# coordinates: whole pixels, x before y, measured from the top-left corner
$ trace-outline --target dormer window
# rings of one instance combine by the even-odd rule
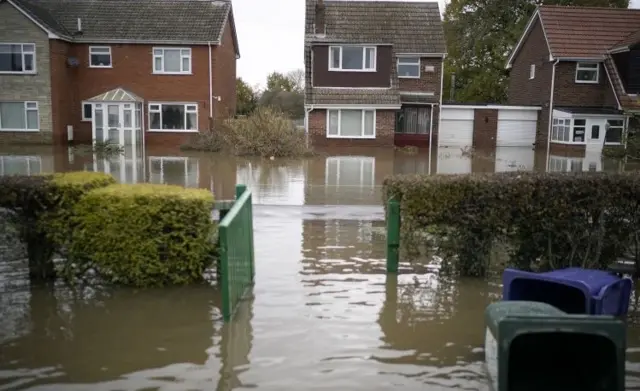
[[[376,47],[360,46],[329,46],[329,71],[351,71],[372,72],[376,72]]]
[[[595,84],[599,82],[599,63],[587,63],[577,62],[575,81],[577,83],[588,83]]]

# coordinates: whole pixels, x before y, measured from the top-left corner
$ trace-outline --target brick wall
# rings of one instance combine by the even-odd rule
[[[395,117],[395,110],[376,110],[376,139],[360,139],[326,138],[326,119],[327,115],[326,110],[313,110],[309,115],[308,121],[309,131],[309,137],[313,146],[321,147],[360,146],[394,146]]]
[[[40,128],[39,132],[8,132],[0,131],[0,144],[12,142],[17,143],[51,143],[52,139],[51,96],[51,84],[49,50],[49,39],[46,33],[7,2],[0,2],[0,42],[23,43],[31,43],[36,45],[35,66],[36,74],[29,75],[15,74],[6,74],[0,75],[0,101],[10,102],[37,101],[38,105]]]
[[[617,102],[612,88],[603,65],[600,65],[599,74],[599,79],[597,84],[580,83],[575,83],[576,68],[577,62],[559,62],[556,67],[554,102],[554,107],[563,106],[585,106],[618,108]]]
[[[423,58],[421,60],[420,79],[399,78],[399,90],[402,91],[425,92],[434,92],[434,102],[439,102],[441,91],[441,82],[442,62],[441,58]],[[434,72],[424,72],[425,66],[434,66]],[[394,62],[394,66],[397,66],[397,62]]]
[[[231,22],[228,22],[223,33],[221,45],[213,49],[213,95],[222,97],[220,102],[214,101],[214,114],[216,118],[225,118],[234,116],[236,112],[236,52],[233,40],[233,32],[231,26]]]

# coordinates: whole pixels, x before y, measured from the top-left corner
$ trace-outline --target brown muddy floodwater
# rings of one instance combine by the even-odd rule
[[[0,150],[0,175],[22,174],[79,169],[106,171],[125,182],[157,182],[212,189],[218,198],[231,198],[236,183],[246,183],[254,193],[256,281],[253,297],[242,304],[234,322],[224,325],[220,316],[220,296],[214,287],[196,287],[149,290],[120,289],[107,291],[88,288],[71,290],[59,284],[52,289],[29,288],[19,250],[5,241],[0,243],[0,390],[227,390],[253,387],[262,390],[385,390],[395,386],[400,390],[488,390],[483,363],[483,311],[487,304],[500,299],[500,286],[496,281],[450,279],[438,276],[437,269],[403,264],[398,278],[386,277],[384,270],[384,225],[379,188],[385,175],[402,172],[439,173],[544,169],[548,160],[553,170],[624,170],[621,164],[591,157],[541,156],[528,149],[497,150],[472,159],[452,148],[410,155],[391,151],[332,151],[310,160],[248,160],[201,154],[185,155],[175,151],[129,152],[115,159],[100,159],[44,148]],[[627,389],[640,390],[640,319],[634,298],[628,327]]]

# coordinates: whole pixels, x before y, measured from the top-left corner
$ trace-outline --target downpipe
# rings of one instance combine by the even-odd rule
[[[547,143],[546,154],[546,172],[550,171],[549,170],[550,160],[550,145],[551,137],[553,122],[553,105],[554,99],[555,79],[556,65],[560,62],[557,58],[552,65],[552,71],[551,90],[549,106],[548,125]]]

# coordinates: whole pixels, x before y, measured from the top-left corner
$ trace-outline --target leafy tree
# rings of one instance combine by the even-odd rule
[[[256,107],[258,102],[257,95],[254,89],[245,82],[241,78],[237,78],[236,84],[237,92],[237,115],[247,115],[251,113]]]
[[[278,72],[273,72],[267,76],[267,91],[276,91],[297,92],[302,93],[304,89],[304,70],[300,69],[283,74]]]
[[[282,111],[291,118],[297,119],[304,117],[304,70],[300,69],[283,74],[278,72],[273,72],[267,76],[267,88],[260,96],[258,104],[261,106],[268,106],[276,108]]]
[[[505,68],[506,61],[521,35],[528,20],[537,6],[542,4],[611,7],[627,8],[630,0],[455,0],[451,0],[446,7],[444,17],[444,27],[446,40],[448,44],[448,55],[445,65],[445,85],[444,96],[448,99],[451,86],[451,74],[455,73],[455,100],[463,102],[505,102],[507,92],[508,72]]]

